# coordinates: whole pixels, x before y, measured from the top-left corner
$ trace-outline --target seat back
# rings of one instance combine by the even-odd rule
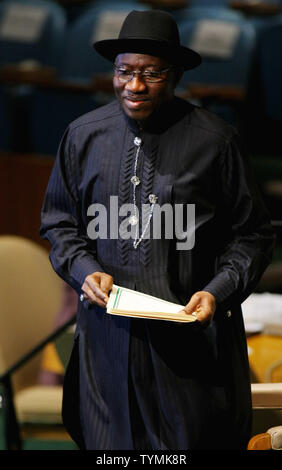
[[[50,0],[3,0],[0,5],[0,65],[9,63],[13,64],[28,60],[32,60],[38,62],[42,65],[57,67],[61,60],[65,40],[66,28],[66,15],[64,9],[54,2]]]
[[[29,125],[31,152],[36,154],[49,155],[53,156],[56,155],[60,141],[68,125],[77,118],[82,115],[93,110],[98,106],[95,99],[95,95],[81,94],[62,91],[58,92],[50,90],[35,90],[32,95],[30,100],[29,117]]]
[[[88,9],[76,19],[72,23],[69,28],[68,34],[66,51],[61,65],[60,74],[63,78],[67,78],[83,80],[91,79],[96,74],[104,74],[112,72],[112,64],[97,53],[93,47],[93,43],[101,39],[107,39],[117,37],[123,21],[129,12],[136,7],[136,2],[132,1],[118,2],[95,2],[94,6]],[[142,10],[146,9],[142,4]]]
[[[259,60],[260,72],[263,94],[265,112],[267,116],[282,123],[282,54],[282,15],[277,23],[270,24],[261,34],[259,50]]]
[[[34,347],[38,345],[47,335],[51,333],[54,325],[54,319],[60,305],[62,292],[62,281],[53,270],[46,250],[32,241],[16,236],[4,236],[0,237],[0,351],[0,374],[4,374],[11,366],[19,360]],[[16,391],[36,382],[38,369],[40,364],[40,354],[35,359],[31,360],[13,375],[13,384]]]
[[[256,38],[255,30],[251,24],[233,12],[226,12],[221,9],[202,9],[198,8],[190,12],[180,24],[180,35],[183,44],[196,50],[202,55],[202,64],[195,69],[184,73],[182,83],[196,83],[217,85],[221,84],[246,87],[248,83],[249,76],[252,64]]]

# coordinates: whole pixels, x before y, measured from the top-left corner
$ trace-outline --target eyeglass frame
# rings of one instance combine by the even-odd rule
[[[122,79],[118,74],[118,78],[121,82],[125,83],[129,83],[133,79],[135,75],[139,74],[140,78],[146,82],[151,83],[159,83],[165,80],[166,80],[167,77],[157,77],[160,78],[156,81],[151,81],[147,79],[145,73],[147,72],[151,72],[159,74],[164,74],[162,73],[168,72],[174,69],[176,67],[170,66],[168,68],[158,71],[151,71],[147,70],[143,71],[137,70],[129,71],[130,73],[130,78],[127,80]],[[115,64],[113,65],[114,71],[116,73],[118,69],[122,70],[122,68]],[[123,69],[124,70],[126,71],[128,69]]]

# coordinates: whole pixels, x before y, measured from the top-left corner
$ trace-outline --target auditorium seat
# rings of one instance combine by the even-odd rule
[[[253,63],[253,58],[256,42],[255,30],[241,15],[235,12],[220,8],[190,8],[180,24],[180,34],[183,44],[196,50],[202,55],[202,64],[195,69],[185,72],[180,85],[182,89],[190,91],[190,95],[199,102],[235,125],[237,124],[238,114],[242,110],[248,90],[249,78]]]
[[[6,132],[0,138],[0,150],[17,151],[29,151],[26,132],[26,127],[28,123],[29,99],[33,90],[28,81],[32,82],[40,77],[45,80],[55,75],[61,62],[65,44],[66,24],[66,15],[64,9],[55,2],[47,0],[3,0],[0,4],[0,84],[1,88],[0,115],[5,121]]]
[[[37,62],[42,65],[56,67],[60,64],[65,37],[66,16],[63,8],[55,2],[47,0],[3,0],[0,4],[0,65],[14,64],[18,64],[23,61],[32,60]]]
[[[273,419],[273,415],[268,415],[271,416],[269,423],[270,423],[265,429],[265,432],[260,432],[252,436],[248,443],[247,450],[251,450],[255,451],[260,450],[282,450],[282,382],[278,383],[256,383],[252,384],[252,409],[258,413],[267,411],[280,413],[281,420],[281,424],[271,426],[271,419]]]
[[[93,43],[97,40],[117,37],[123,20],[132,9],[136,9],[137,5],[135,1],[114,2],[115,1],[101,2],[93,2],[93,7],[88,9],[81,15],[77,19],[73,21],[68,30],[67,45],[65,55],[61,65],[60,72],[61,77],[66,79],[87,80],[91,80],[95,74],[104,74],[111,73],[112,69],[112,64],[108,61],[100,56],[93,48]],[[143,5],[142,10],[147,9]]]
[[[282,15],[275,18],[261,29],[259,33],[256,54],[256,62],[255,73],[252,82],[252,95],[249,108],[248,120],[249,124],[247,133],[248,139],[248,145],[253,156],[254,165],[260,175],[263,186],[263,190],[272,213],[274,213],[273,217],[281,219],[281,202],[282,166],[281,156],[282,156],[281,134],[282,122],[282,91],[281,87],[282,79]]]
[[[62,281],[55,273],[51,267],[47,251],[33,241],[17,236],[1,235],[0,240],[0,294],[0,387],[1,405],[0,414],[1,428],[4,432],[4,450],[23,449],[27,436],[35,438],[38,434],[44,432],[46,437],[50,431],[53,439],[59,436],[58,440],[63,441],[69,445],[71,441],[62,424],[61,412],[62,396],[62,386],[41,386],[38,381],[38,376],[41,365],[41,353],[47,339],[55,334],[53,330],[54,320],[61,302],[62,292]]]
[[[39,156],[43,155],[55,156],[59,146],[60,141],[67,127],[70,123],[81,115],[98,107],[94,94],[87,93],[76,91],[44,89],[35,89],[32,94],[29,101],[29,130],[30,152]]]
[[[133,1],[125,2],[95,2],[93,6],[88,8],[69,25],[64,57],[59,70],[59,78],[62,84],[60,89],[36,90],[33,95],[30,107],[30,131],[31,151],[40,154],[55,154],[62,136],[68,124],[76,118],[85,113],[112,100],[114,96],[111,83],[112,79],[112,64],[98,55],[93,48],[93,41],[103,37],[116,37],[124,18],[137,4]],[[102,77],[95,89],[91,88],[96,78]]]
[[[272,119],[282,124],[282,86],[281,88],[282,79],[282,15],[277,21],[265,28],[261,36],[258,53],[259,55],[260,70],[266,115]]]

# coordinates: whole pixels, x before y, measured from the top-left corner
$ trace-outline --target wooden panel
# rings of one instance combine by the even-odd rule
[[[49,246],[48,242],[42,240],[39,234],[41,209],[46,188],[54,161],[53,157],[50,158],[23,154],[22,155],[16,154],[0,153],[0,211],[1,215],[0,222],[0,234],[10,234],[22,236],[30,239],[48,248]]]

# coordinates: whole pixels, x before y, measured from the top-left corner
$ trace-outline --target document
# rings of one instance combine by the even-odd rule
[[[155,319],[179,322],[193,322],[197,320],[196,315],[194,312],[190,315],[178,312],[184,308],[184,306],[166,301],[156,297],[145,294],[126,288],[115,285],[113,285],[107,306],[107,312],[108,314],[125,316],[138,318]]]

